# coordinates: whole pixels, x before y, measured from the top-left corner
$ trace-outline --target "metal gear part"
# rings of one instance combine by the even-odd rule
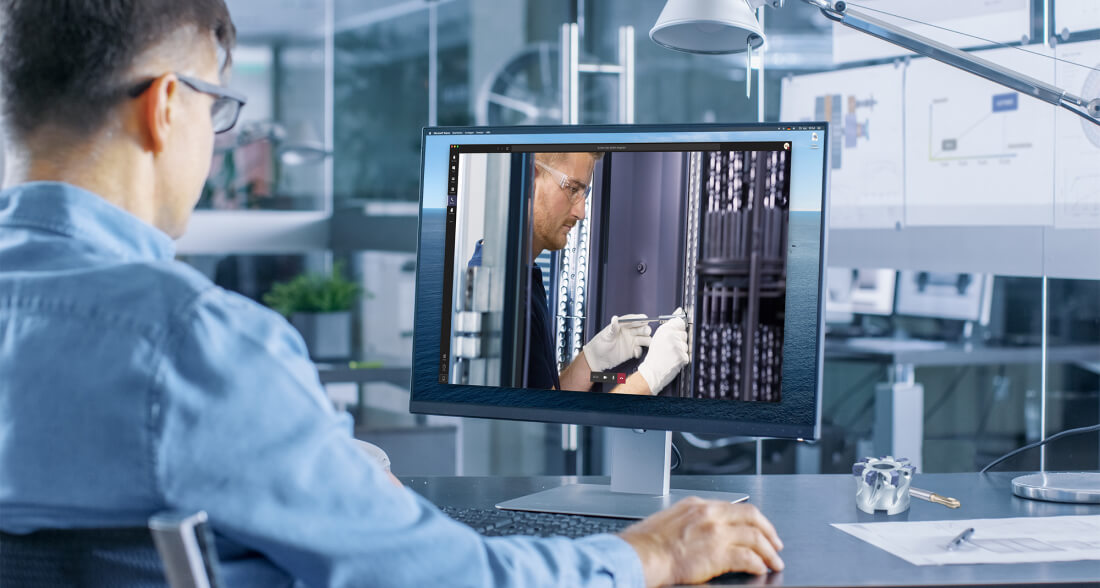
[[[868,457],[853,465],[853,474],[856,484],[856,505],[862,511],[873,515],[877,511],[885,511],[889,515],[905,512],[910,507],[910,486],[915,469],[906,457],[895,459],[892,455],[881,458]]]

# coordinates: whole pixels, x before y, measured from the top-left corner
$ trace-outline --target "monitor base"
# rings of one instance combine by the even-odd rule
[[[1017,496],[1024,498],[1054,502],[1085,504],[1100,504],[1100,472],[1059,472],[1055,473],[1039,473],[1020,476],[1013,479],[1012,483],[1013,493]]]
[[[672,489],[665,495],[636,494],[611,491],[610,485],[592,484],[570,484],[503,502],[495,506],[500,509],[633,519],[642,519],[668,507],[690,496],[730,502],[740,502],[748,499],[748,495],[742,493]]]

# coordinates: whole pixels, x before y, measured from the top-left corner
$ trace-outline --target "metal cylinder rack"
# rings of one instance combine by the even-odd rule
[[[694,269],[696,280],[693,397],[776,402],[780,400],[789,208],[789,151],[718,151],[703,153],[703,188],[700,206],[698,259]]]

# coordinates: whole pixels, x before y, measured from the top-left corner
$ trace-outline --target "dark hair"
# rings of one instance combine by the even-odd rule
[[[185,26],[195,26],[199,31],[212,33],[226,54],[226,64],[237,34],[224,0],[0,0],[0,87],[5,125],[14,138],[25,138],[48,121],[82,136],[103,128],[111,111],[126,95],[128,81],[123,77],[138,57],[166,36]]]

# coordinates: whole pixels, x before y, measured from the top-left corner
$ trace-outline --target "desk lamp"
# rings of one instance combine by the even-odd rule
[[[281,123],[270,121],[254,121],[244,125],[233,143],[225,149],[233,149],[261,141],[269,141],[276,149],[277,156],[282,165],[295,166],[319,162],[331,156],[331,151],[327,150],[314,129],[308,122],[302,121],[295,125],[289,133]]]
[[[785,0],[668,0],[650,34],[653,41],[667,48],[690,53],[723,54],[747,51],[751,68],[751,52],[763,46],[766,36],[754,12],[765,5],[781,9]],[[801,0],[819,9],[825,17],[856,30],[1007,87],[1018,92],[1066,109],[1100,126],[1100,98],[1091,100],[1073,95],[1064,90],[928,38],[907,31],[895,25],[849,9],[844,1],[822,0]],[[1042,473],[1017,477],[1013,481],[1013,492],[1020,497],[1060,502],[1100,502],[1100,472]]]
[[[766,5],[776,8],[782,7],[785,0],[669,0],[649,35],[653,41],[667,48],[690,53],[725,54],[752,50],[762,46],[767,38],[755,16],[755,10]],[[849,9],[844,1],[818,0],[801,0],[806,3],[819,8],[825,17],[859,31],[1028,95],[1069,110],[1100,126],[1100,99],[1090,100],[1070,94],[1064,90],[928,38],[910,32],[895,25]]]

